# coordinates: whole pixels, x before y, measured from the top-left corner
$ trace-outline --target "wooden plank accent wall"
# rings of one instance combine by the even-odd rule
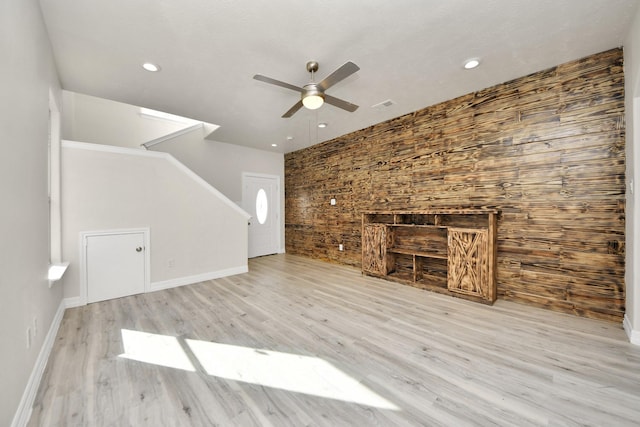
[[[498,221],[498,297],[588,317],[620,321],[624,313],[625,297],[624,273],[625,215],[625,143],[623,49],[613,49],[523,77],[417,111],[285,156],[286,228],[286,252],[356,266],[361,264],[361,215],[362,211],[481,207],[498,208],[502,213]],[[331,196],[338,201],[334,207],[329,203]],[[344,252],[337,250],[340,243],[344,244]]]

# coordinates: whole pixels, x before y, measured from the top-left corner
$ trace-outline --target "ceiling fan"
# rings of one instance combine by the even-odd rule
[[[348,77],[360,69],[357,65],[349,61],[340,67],[319,83],[314,83],[314,73],[318,71],[319,65],[317,61],[309,61],[306,65],[306,69],[311,75],[311,82],[301,87],[293,85],[258,74],[254,75],[254,79],[279,86],[299,92],[302,98],[281,117],[287,119],[304,106],[309,109],[316,109],[322,106],[324,102],[353,113],[359,106],[343,100],[326,94],[325,91],[337,83]]]

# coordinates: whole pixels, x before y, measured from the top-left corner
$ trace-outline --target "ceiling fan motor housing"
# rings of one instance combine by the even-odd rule
[[[301,96],[302,100],[308,96],[319,96],[323,98],[324,98],[324,94],[322,90],[314,83],[310,83],[303,86],[304,91],[302,92]]]

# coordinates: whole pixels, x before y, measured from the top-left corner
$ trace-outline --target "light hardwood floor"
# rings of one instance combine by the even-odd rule
[[[250,260],[250,273],[158,292],[118,299],[67,310],[41,383],[29,426],[462,426],[493,425],[526,426],[551,425],[636,426],[640,424],[640,348],[629,344],[620,325],[570,316],[499,300],[491,307],[360,275],[358,270],[289,255],[277,255]],[[153,350],[149,356],[139,356],[147,343]]]

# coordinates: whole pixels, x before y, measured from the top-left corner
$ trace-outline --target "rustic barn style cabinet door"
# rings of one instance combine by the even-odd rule
[[[362,238],[363,246],[363,256],[362,267],[363,271],[379,275],[386,275],[393,270],[393,255],[386,251],[392,246],[393,236],[391,231],[386,225],[380,224],[366,224],[363,228],[363,234]]]
[[[478,297],[487,300],[492,300],[490,285],[488,230],[453,228],[448,228],[448,275],[447,286],[449,291]]]

